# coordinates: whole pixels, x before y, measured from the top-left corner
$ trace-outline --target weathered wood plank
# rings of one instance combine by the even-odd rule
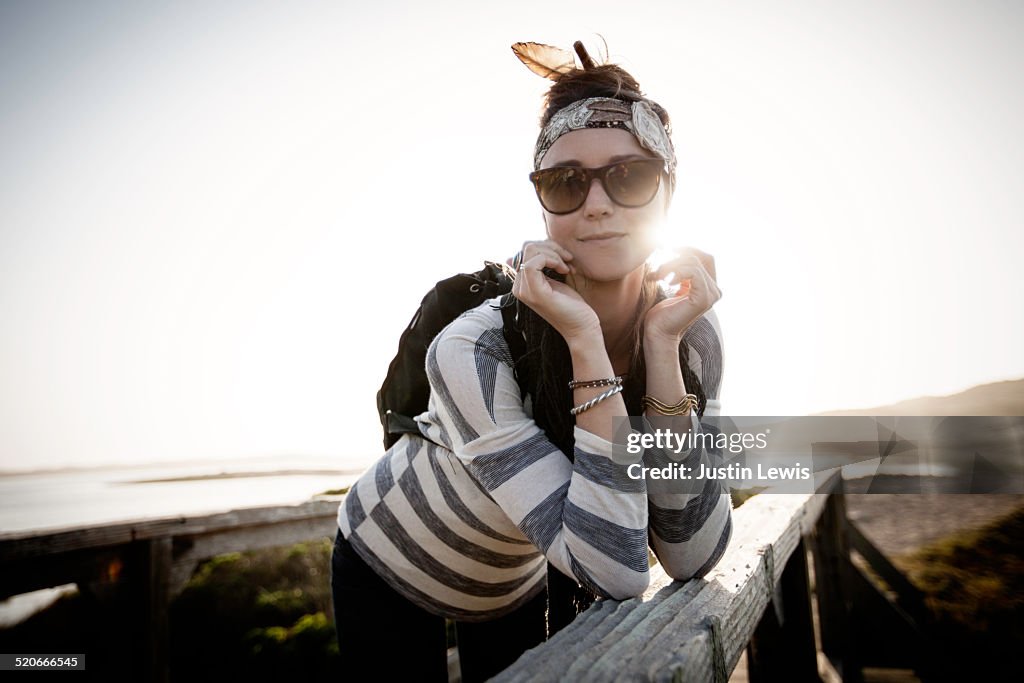
[[[110,546],[165,536],[184,536],[252,526],[269,525],[306,519],[335,519],[339,501],[319,499],[294,506],[277,506],[244,509],[196,517],[178,517],[150,520],[122,522],[96,526],[73,527],[45,532],[17,532],[0,534],[0,565],[13,561],[82,549]]]
[[[861,669],[857,661],[850,616],[851,612],[851,601],[849,593],[851,567],[847,541],[845,504],[844,495],[835,495],[830,497],[813,537],[816,589],[818,601],[822,650],[843,681],[861,681]]]
[[[811,683],[820,683],[817,669],[816,650],[807,566],[806,548],[802,542],[788,561],[772,601],[777,608],[765,611],[747,648],[749,683],[769,683],[780,680]]]
[[[734,512],[734,536],[722,560],[706,577],[684,583],[671,581],[658,566],[652,572],[652,586],[643,597],[620,602],[600,601],[557,636],[527,652],[495,681],[545,681],[568,680],[606,681],[633,680],[692,680],[725,681],[741,655],[769,603],[790,557],[801,548],[801,537],[810,532],[827,503],[828,494],[758,495]],[[825,484],[825,490],[834,490],[838,473]]]
[[[35,536],[8,534],[0,538],[0,564],[4,577],[0,598],[61,584],[91,582],[134,543],[148,540],[172,544],[171,563],[166,581],[172,598],[184,586],[199,561],[227,552],[239,552],[291,544],[334,535],[336,528],[337,501],[316,500],[298,506],[248,509],[200,517],[113,524],[100,527],[57,531]]]
[[[4,578],[0,584],[0,599],[58,585],[73,583],[90,585],[95,582],[110,582],[111,567],[115,567],[124,563],[124,552],[128,545],[73,551],[62,555],[38,557],[0,564],[0,574]]]
[[[896,594],[896,604],[918,624],[923,623],[927,620],[927,610],[924,599],[924,594],[907,579],[905,575],[890,562],[862,533],[855,523],[848,522],[846,528],[848,539],[852,549],[859,553],[867,563]]]
[[[652,681],[658,683],[676,683],[680,681],[699,683],[725,683],[728,679],[728,673],[715,658],[716,644],[713,629],[710,621],[707,629],[694,632],[667,661],[653,665],[646,670],[630,672],[622,680],[641,682]]]
[[[634,609],[629,623],[614,631],[600,643],[596,650],[584,658],[577,658],[571,669],[573,679],[601,681],[613,678],[617,672],[626,670],[635,657],[641,656],[641,644],[655,638],[671,626],[672,620],[682,607],[699,595],[700,586],[689,583],[673,582],[661,590],[655,599],[648,600],[634,599],[629,602],[639,603]]]

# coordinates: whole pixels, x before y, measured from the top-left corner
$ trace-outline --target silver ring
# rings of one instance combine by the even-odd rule
[[[513,259],[513,263],[512,266],[514,270],[519,270],[521,265],[523,261],[523,250],[519,250],[515,255]]]
[[[518,272],[524,272],[526,268],[526,267],[525,263],[521,263],[518,268]]]

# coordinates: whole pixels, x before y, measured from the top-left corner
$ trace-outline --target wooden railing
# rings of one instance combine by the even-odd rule
[[[222,554],[287,545],[319,538],[333,538],[337,527],[338,499],[324,499],[293,506],[246,509],[211,515],[120,523],[39,533],[0,534],[0,599],[58,585],[74,583],[101,609],[120,612],[125,632],[108,636],[122,638],[124,657],[104,664],[120,668],[115,673],[120,679],[168,681],[168,604],[183,588],[200,561]]]
[[[722,560],[707,576],[684,583],[671,580],[657,565],[652,570],[652,585],[641,599],[599,601],[553,638],[528,652],[495,679],[499,681],[726,681],[746,650],[750,681],[819,681],[819,668],[828,666],[835,679],[859,681],[863,652],[857,652],[853,601],[862,599],[882,600],[897,617],[898,638],[913,637],[921,603],[909,588],[895,601],[870,588],[864,593],[865,577],[850,561],[851,546],[893,587],[900,588],[900,575],[846,519],[841,477],[836,473],[824,481],[816,494],[758,494],[734,511],[734,535]],[[312,501],[299,506],[252,509],[200,517],[126,523],[37,534],[0,534],[0,598],[70,582],[122,612],[134,659],[127,663],[136,680],[168,680],[168,602],[186,583],[198,562],[216,555],[334,537],[338,499]],[[817,606],[817,638],[811,603]],[[873,628],[884,623],[871,617]]]
[[[841,480],[837,472],[820,486],[821,494],[759,494],[734,511],[734,535],[723,558],[707,576],[684,583],[671,580],[659,567],[652,568],[652,584],[643,597],[620,602],[600,601],[545,643],[529,651],[495,679],[500,682],[527,681],[726,681],[746,649],[751,680],[819,681],[807,555],[812,554],[823,645],[837,675],[855,681],[860,674],[845,636],[849,629],[849,596],[844,594],[849,555],[845,538],[845,516],[840,495]]]

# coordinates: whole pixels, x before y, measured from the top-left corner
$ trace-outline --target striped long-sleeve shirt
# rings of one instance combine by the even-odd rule
[[[629,477],[626,466],[612,459],[612,443],[576,427],[574,462],[570,462],[533,421],[529,399],[524,401],[512,370],[512,359],[502,332],[502,319],[492,300],[464,314],[437,336],[428,351],[426,368],[431,390],[428,411],[417,418],[422,435],[404,435],[351,489],[339,509],[338,524],[342,533],[369,566],[414,603],[436,614],[465,621],[491,619],[516,609],[545,587],[547,562],[608,598],[623,599],[641,594],[649,583],[647,548],[649,543],[669,575],[682,579],[704,574],[723,554],[731,529],[729,497],[716,481],[702,482],[703,488],[689,493],[648,493],[645,480]],[[722,354],[717,319],[710,313],[687,330],[691,366],[701,380],[709,402],[706,414],[717,414]],[[687,464],[712,463],[714,455],[700,451],[690,454]],[[656,466],[669,455],[646,452],[645,464]]]

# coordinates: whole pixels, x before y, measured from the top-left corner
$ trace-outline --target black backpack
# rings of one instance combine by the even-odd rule
[[[414,418],[427,410],[430,390],[425,368],[427,350],[434,337],[461,314],[495,297],[503,295],[502,304],[505,337],[514,360],[520,359],[525,351],[525,343],[521,334],[515,331],[510,297],[514,273],[504,265],[486,261],[484,269],[470,274],[459,274],[438,282],[423,298],[419,307],[400,338],[398,351],[388,368],[387,375],[377,395],[377,407],[384,433],[384,448],[389,448],[405,433],[420,433]],[[525,381],[516,373],[522,390]]]

